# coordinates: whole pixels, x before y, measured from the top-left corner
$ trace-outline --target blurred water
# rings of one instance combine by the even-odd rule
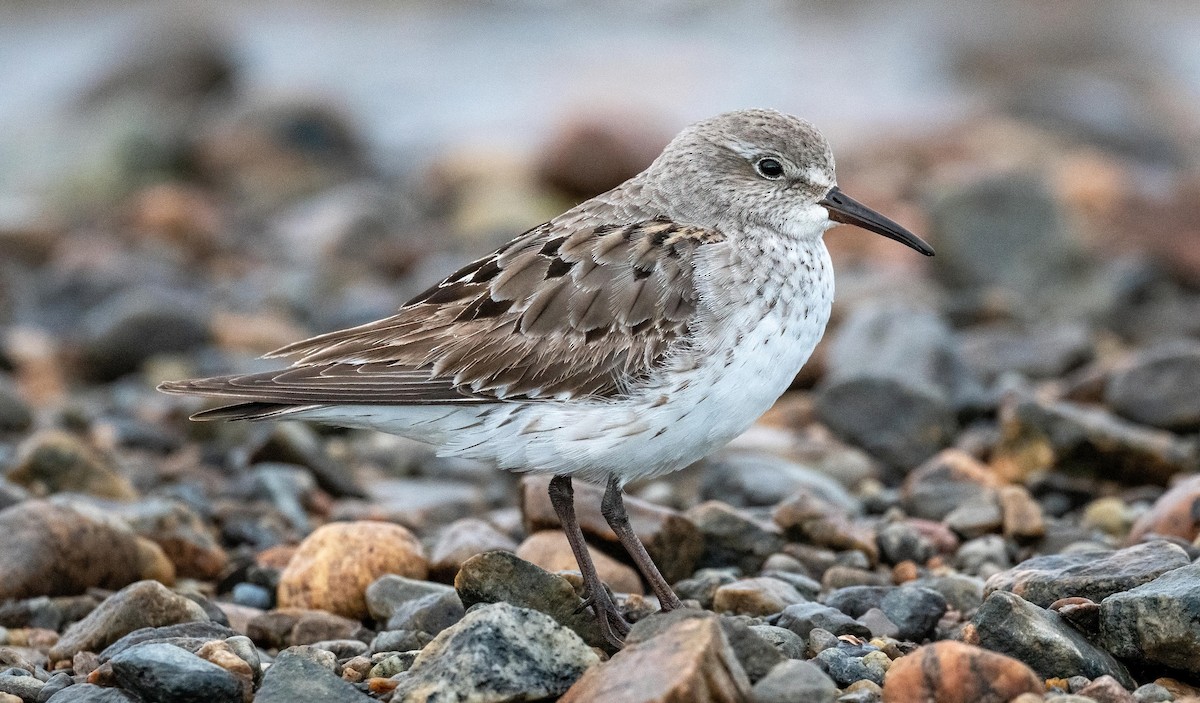
[[[726,109],[768,105],[810,117],[838,142],[880,127],[907,126],[922,130],[977,107],[982,93],[961,75],[964,50],[989,43],[1021,50],[1021,41],[1039,31],[1055,33],[1046,43],[1128,54],[1173,84],[1185,100],[1200,100],[1200,3],[1189,1],[948,4],[935,0],[908,2],[541,2],[260,2],[161,0],[0,4],[0,142],[33,129],[72,100],[147,33],[182,24],[211,27],[234,48],[249,89],[262,96],[301,94],[325,96],[346,107],[375,146],[388,152],[437,143],[502,139],[522,145],[543,135],[547,126],[564,114],[620,106],[660,117],[667,129]]]

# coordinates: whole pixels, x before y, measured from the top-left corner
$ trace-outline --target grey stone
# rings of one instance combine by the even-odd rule
[[[65,672],[59,672],[47,679],[38,695],[37,699],[38,703],[44,703],[60,691],[76,683],[73,677],[69,674]]]
[[[626,647],[649,640],[665,632],[681,620],[717,617],[729,646],[751,682],[757,681],[785,657],[771,642],[759,636],[757,632],[746,624],[745,616],[717,616],[710,612],[685,608],[666,612],[655,613],[635,623],[625,641]]]
[[[0,673],[0,693],[6,693],[18,696],[24,700],[36,700],[45,683],[31,674],[21,669],[11,669]]]
[[[879,608],[884,597],[897,588],[893,586],[877,586],[861,585],[840,588],[828,593],[822,601],[826,605],[837,609],[853,618],[860,617],[872,608]]]
[[[1101,641],[1104,647],[1115,656],[1138,663],[1171,667],[1195,674],[1200,674],[1200,588],[1200,561],[1167,572],[1150,582],[1105,598],[1101,603]]]
[[[956,428],[956,405],[961,397],[973,394],[978,384],[959,357],[956,341],[947,325],[933,313],[888,306],[865,306],[855,310],[841,326],[831,343],[828,372],[818,391],[817,414],[831,430],[892,466],[907,468],[920,463],[948,444]]]
[[[969,366],[984,379],[990,381],[1010,372],[1030,378],[1057,378],[1090,359],[1093,353],[1092,332],[1085,324],[1073,321],[1062,321],[1052,324],[1039,325],[1027,330],[1004,326],[974,327],[959,333],[962,353]]]
[[[792,631],[785,628],[769,625],[753,625],[749,628],[759,637],[773,646],[787,659],[802,659],[805,651],[805,643],[803,639]]]
[[[1139,687],[1133,691],[1133,697],[1137,703],[1165,703],[1174,700],[1174,696],[1164,687],[1156,683],[1149,683]]]
[[[374,699],[362,693],[351,683],[344,681],[328,669],[302,656],[288,651],[280,653],[263,676],[261,684],[254,698],[254,703],[294,703],[301,700],[307,703],[370,703]]]
[[[997,591],[990,594],[976,614],[973,620],[978,645],[990,650],[1009,655],[1026,663],[1043,678],[1058,678],[1081,674],[1090,678],[1108,675],[1116,679],[1129,689],[1135,685],[1127,669],[1107,652],[1097,647],[1054,612],[1043,609],[1011,593]]]
[[[22,432],[29,429],[33,423],[33,416],[31,410],[20,395],[8,374],[0,372],[0,433]]]
[[[958,535],[966,539],[972,539],[988,534],[1000,531],[1003,520],[1001,509],[995,494],[989,491],[975,495],[965,501],[945,516],[944,523]]]
[[[1086,551],[1034,557],[1005,572],[996,575],[987,580],[987,592],[1002,590],[1012,592],[1037,605],[1045,607],[1062,598],[1078,596],[1098,602],[1113,594],[1124,592],[1152,581],[1165,573],[1187,565],[1191,561],[1186,551],[1179,546],[1159,540],[1128,547],[1117,551]]]
[[[757,573],[770,555],[780,550],[785,542],[782,535],[736,510],[727,504],[717,501],[707,501],[686,511],[683,515],[692,521],[704,536],[704,550],[696,566],[703,568],[735,567],[747,574]]]
[[[373,619],[379,622],[385,622],[392,617],[395,612],[406,604],[429,595],[440,595],[454,591],[453,587],[438,583],[409,578],[393,574],[388,574],[381,577],[368,586],[364,594],[368,609]]]
[[[913,561],[919,565],[923,564],[937,553],[937,549],[931,540],[907,522],[901,521],[886,524],[877,531],[877,542],[882,560],[889,564],[897,564],[904,561]]]
[[[433,636],[460,621],[465,614],[465,610],[457,593],[451,590],[441,593],[432,593],[417,599],[404,603],[397,608],[387,622],[388,630],[406,630],[426,632]]]
[[[983,602],[984,588],[984,582],[980,579],[971,576],[958,574],[950,574],[942,576],[926,576],[911,582],[907,585],[927,588],[939,592],[946,600],[948,605],[963,613],[968,615],[976,610]]]
[[[549,698],[563,694],[587,668],[599,662],[599,658],[578,635],[543,613],[501,602],[472,609],[461,622],[445,630],[420,653],[399,683],[393,698],[407,701],[466,700],[494,701]]]
[[[103,663],[135,645],[152,642],[173,644],[193,652],[208,641],[233,637],[237,635],[235,631],[223,625],[209,621],[196,621],[164,626],[140,628],[125,635],[99,653],[99,661]]]
[[[256,462],[280,462],[302,466],[309,471],[316,482],[322,489],[337,497],[366,498],[366,492],[355,483],[350,472],[340,463],[332,458],[326,450],[325,445],[312,428],[300,423],[276,423],[264,443],[256,449],[251,458]]]
[[[231,591],[232,600],[235,604],[263,610],[271,609],[274,601],[273,593],[265,587],[251,583],[243,582],[235,585]]]
[[[883,597],[880,604],[880,609],[889,621],[895,624],[899,632],[898,638],[917,642],[921,642],[931,637],[938,622],[945,613],[947,608],[946,600],[939,592],[929,589],[905,585],[890,592]]]
[[[124,588],[108,598],[82,620],[70,626],[50,651],[51,659],[70,659],[79,651],[99,651],[129,633],[142,628],[210,620],[202,608],[189,599],[171,591],[157,581],[139,581]]]
[[[984,577],[989,577],[1012,566],[1009,544],[999,535],[985,535],[968,541],[962,544],[955,555],[954,561],[958,568],[967,574]]]
[[[872,637],[889,637],[895,639],[901,637],[900,630],[895,623],[891,621],[883,611],[878,608],[872,608],[856,618],[861,623],[870,629]]]
[[[763,678],[754,685],[752,691],[754,703],[834,703],[838,694],[837,684],[818,666],[810,662],[791,659],[777,665]]]
[[[132,290],[92,308],[83,323],[84,339],[82,343],[83,369],[90,380],[110,381],[139,369],[144,361],[152,355],[187,351],[210,342],[211,334],[207,317],[191,298],[173,292]]]
[[[368,651],[372,654],[387,652],[401,652],[421,649],[433,640],[433,635],[426,632],[407,630],[387,630],[378,633],[371,643]]]
[[[817,654],[813,662],[828,674],[838,686],[845,687],[859,680],[870,680],[882,686],[884,672],[875,667],[870,666],[863,660],[863,654],[844,647],[839,646],[826,649]]]
[[[315,642],[310,646],[316,649],[321,649],[332,653],[338,661],[348,660],[353,657],[363,655],[368,652],[369,645],[359,640],[345,639],[339,639],[337,640],[328,640]]]
[[[110,661],[116,681],[125,689],[133,692],[150,703],[242,703],[242,685],[232,673],[181,648],[161,643],[145,643],[131,647],[115,656]]]
[[[737,571],[729,569],[700,569],[694,573],[692,577],[677,582],[673,587],[679,597],[685,600],[696,600],[703,609],[712,609],[716,591],[722,586],[738,581]]]
[[[1166,429],[1186,432],[1200,430],[1200,343],[1176,341],[1158,345],[1139,352],[1127,367],[1122,368],[1112,375],[1105,390],[1105,400],[1119,414],[1133,421]]]
[[[145,703],[132,694],[121,689],[104,687],[92,684],[83,683],[74,685],[59,691],[43,703]]]
[[[773,624],[787,629],[806,639],[814,628],[824,629],[836,635],[854,635],[867,638],[871,636],[870,629],[838,610],[818,603],[800,603],[786,607]]]
[[[849,512],[859,512],[859,503],[837,480],[813,467],[771,454],[748,451],[728,451],[707,460],[700,493],[704,499],[718,500],[735,507],[774,506],[796,493],[807,492],[830,504]],[[862,456],[864,461],[869,462],[869,458]],[[858,450],[846,450],[861,454]]]
[[[394,654],[389,654],[375,662],[369,671],[369,677],[390,678],[400,673],[408,671],[419,654],[419,650],[401,652]]]

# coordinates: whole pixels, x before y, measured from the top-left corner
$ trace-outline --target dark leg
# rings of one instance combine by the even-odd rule
[[[585,603],[591,606],[596,616],[602,635],[613,646],[620,649],[623,637],[629,632],[630,626],[613,602],[607,589],[599,578],[589,552],[575,513],[572,482],[570,476],[555,476],[549,484],[549,497],[561,523],[583,577],[585,589],[587,593]]]
[[[681,607],[682,603],[663,577],[630,525],[626,510],[623,502],[621,485],[614,476],[608,482],[602,505],[602,513],[621,543],[632,558],[639,570],[649,583],[659,601],[663,611],[670,611]]]

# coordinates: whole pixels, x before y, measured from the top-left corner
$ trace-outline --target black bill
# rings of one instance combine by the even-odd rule
[[[828,210],[830,219],[836,222],[853,225],[884,236],[902,243],[927,256],[934,256],[934,250],[920,238],[897,223],[860,203],[843,193],[838,186],[833,186],[819,203]]]

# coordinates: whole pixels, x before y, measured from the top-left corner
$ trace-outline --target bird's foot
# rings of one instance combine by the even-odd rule
[[[623,640],[630,630],[631,625],[624,617],[616,605],[609,591],[601,584],[598,590],[599,595],[590,589],[576,610],[577,614],[590,607],[595,615],[602,637],[613,648],[620,649],[623,645]]]

